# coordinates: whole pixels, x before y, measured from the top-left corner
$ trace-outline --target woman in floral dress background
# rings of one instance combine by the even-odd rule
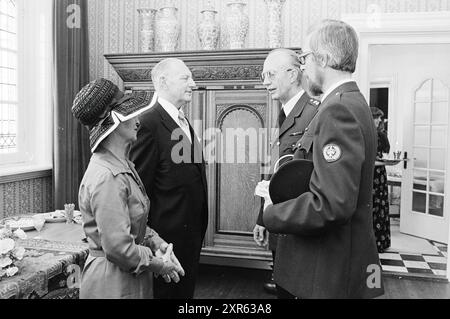
[[[387,182],[387,175],[385,167],[383,163],[379,161],[375,161],[373,191],[373,224],[377,247],[379,253],[382,253],[391,246],[390,220],[389,213],[388,187]],[[390,145],[383,125],[380,124],[384,115],[383,111],[375,107],[371,108],[373,118],[378,134],[377,159],[383,158],[383,153],[389,153],[390,149]]]

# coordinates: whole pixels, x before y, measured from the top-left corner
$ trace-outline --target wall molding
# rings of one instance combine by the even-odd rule
[[[129,90],[133,87],[140,86],[144,89],[149,89],[148,86],[151,82],[151,69],[164,58],[177,58],[183,60],[192,72],[196,84],[200,87],[229,84],[234,86],[247,85],[257,85],[261,84],[260,75],[263,69],[263,63],[271,49],[244,49],[242,50],[193,51],[162,53],[130,54],[106,54],[105,58],[125,83],[124,86],[125,90]],[[293,48],[295,51],[299,48]]]
[[[17,173],[1,177],[1,181],[0,184],[12,183],[27,180],[36,179],[41,178],[52,177],[53,170],[51,169],[44,169],[46,170],[41,170],[29,172],[21,173]]]

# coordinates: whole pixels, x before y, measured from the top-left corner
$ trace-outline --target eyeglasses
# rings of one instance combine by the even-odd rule
[[[276,71],[270,70],[272,71],[269,71],[261,73],[260,78],[263,83],[265,82],[266,78],[268,78],[270,82],[271,81],[274,79],[278,72]],[[294,69],[290,68],[283,71],[287,72],[291,71]]]
[[[311,51],[305,51],[307,52],[303,52],[303,53],[298,55],[298,59],[300,64],[303,65],[307,64],[306,63],[306,57],[311,54],[313,54],[313,52]]]

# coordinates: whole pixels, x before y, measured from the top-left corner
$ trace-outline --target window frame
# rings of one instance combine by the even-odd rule
[[[22,4],[19,0],[15,0],[16,7],[17,13],[16,17],[17,31],[17,54],[16,77],[16,90],[17,98],[16,111],[17,116],[16,120],[17,124],[16,135],[17,133],[16,140],[17,145],[16,147],[16,151],[9,153],[0,153],[0,164],[5,165],[15,163],[19,163],[22,161],[20,159],[24,157],[24,153],[23,151],[25,147],[22,147],[25,140],[20,131],[20,123],[19,119],[21,116],[19,113],[21,109],[20,92],[19,93],[21,78],[23,77],[21,73],[21,68],[23,56],[22,47],[23,49],[23,40],[21,36],[24,28],[23,23],[22,9]]]
[[[24,0],[16,0],[17,12],[17,48],[18,52],[17,65],[17,151],[13,153],[0,154],[0,177],[20,173],[52,168],[52,108],[51,91],[52,79],[51,68],[51,43],[47,45],[42,41],[51,41],[51,21],[46,27],[50,34],[44,34],[39,25],[46,17],[49,22],[52,17],[51,0],[30,1]],[[45,86],[45,93],[40,89]],[[44,57],[42,53],[49,54]],[[37,28],[42,32],[36,32]]]

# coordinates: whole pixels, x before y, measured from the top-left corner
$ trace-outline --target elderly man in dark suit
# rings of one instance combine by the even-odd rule
[[[280,111],[277,125],[279,129],[277,138],[271,141],[271,156],[272,168],[277,159],[289,154],[293,154],[295,144],[302,136],[311,120],[316,113],[319,101],[310,98],[307,93],[303,90],[301,85],[302,77],[301,67],[296,52],[288,49],[275,49],[269,53],[264,63],[263,71],[261,79],[272,99],[280,101],[282,107]],[[255,242],[260,246],[264,246],[268,242],[271,252],[275,262],[277,239],[277,234],[269,234],[263,225],[262,218],[263,207],[262,207],[253,231]],[[272,275],[270,280],[264,284],[265,291],[276,295],[276,286]],[[257,189],[260,188],[268,187],[268,183],[263,183],[258,184]]]
[[[158,99],[157,103],[140,117],[140,126],[137,139],[130,152],[130,157],[135,164],[152,204],[150,208],[149,223],[168,242],[173,243],[174,251],[186,273],[179,283],[165,283],[164,279],[160,277],[154,280],[154,297],[158,299],[193,299],[201,249],[207,225],[208,212],[207,203],[207,189],[204,160],[200,143],[194,131],[184,115],[182,107],[191,101],[193,89],[195,85],[191,72],[182,60],[172,58],[161,60],[152,71],[152,79]]]
[[[281,288],[281,298],[371,298],[383,294],[381,271],[372,225],[372,192],[373,174],[376,151],[376,132],[367,103],[351,76],[355,69],[358,53],[358,41],[356,33],[352,27],[341,21],[325,20],[309,30],[300,61],[304,65],[305,89],[314,96],[323,94],[322,103],[307,132],[298,143],[298,154],[313,161],[314,166],[309,185],[310,190],[294,199],[268,206],[263,215],[264,225],[272,232],[283,234],[279,239],[275,264],[275,280]]]

